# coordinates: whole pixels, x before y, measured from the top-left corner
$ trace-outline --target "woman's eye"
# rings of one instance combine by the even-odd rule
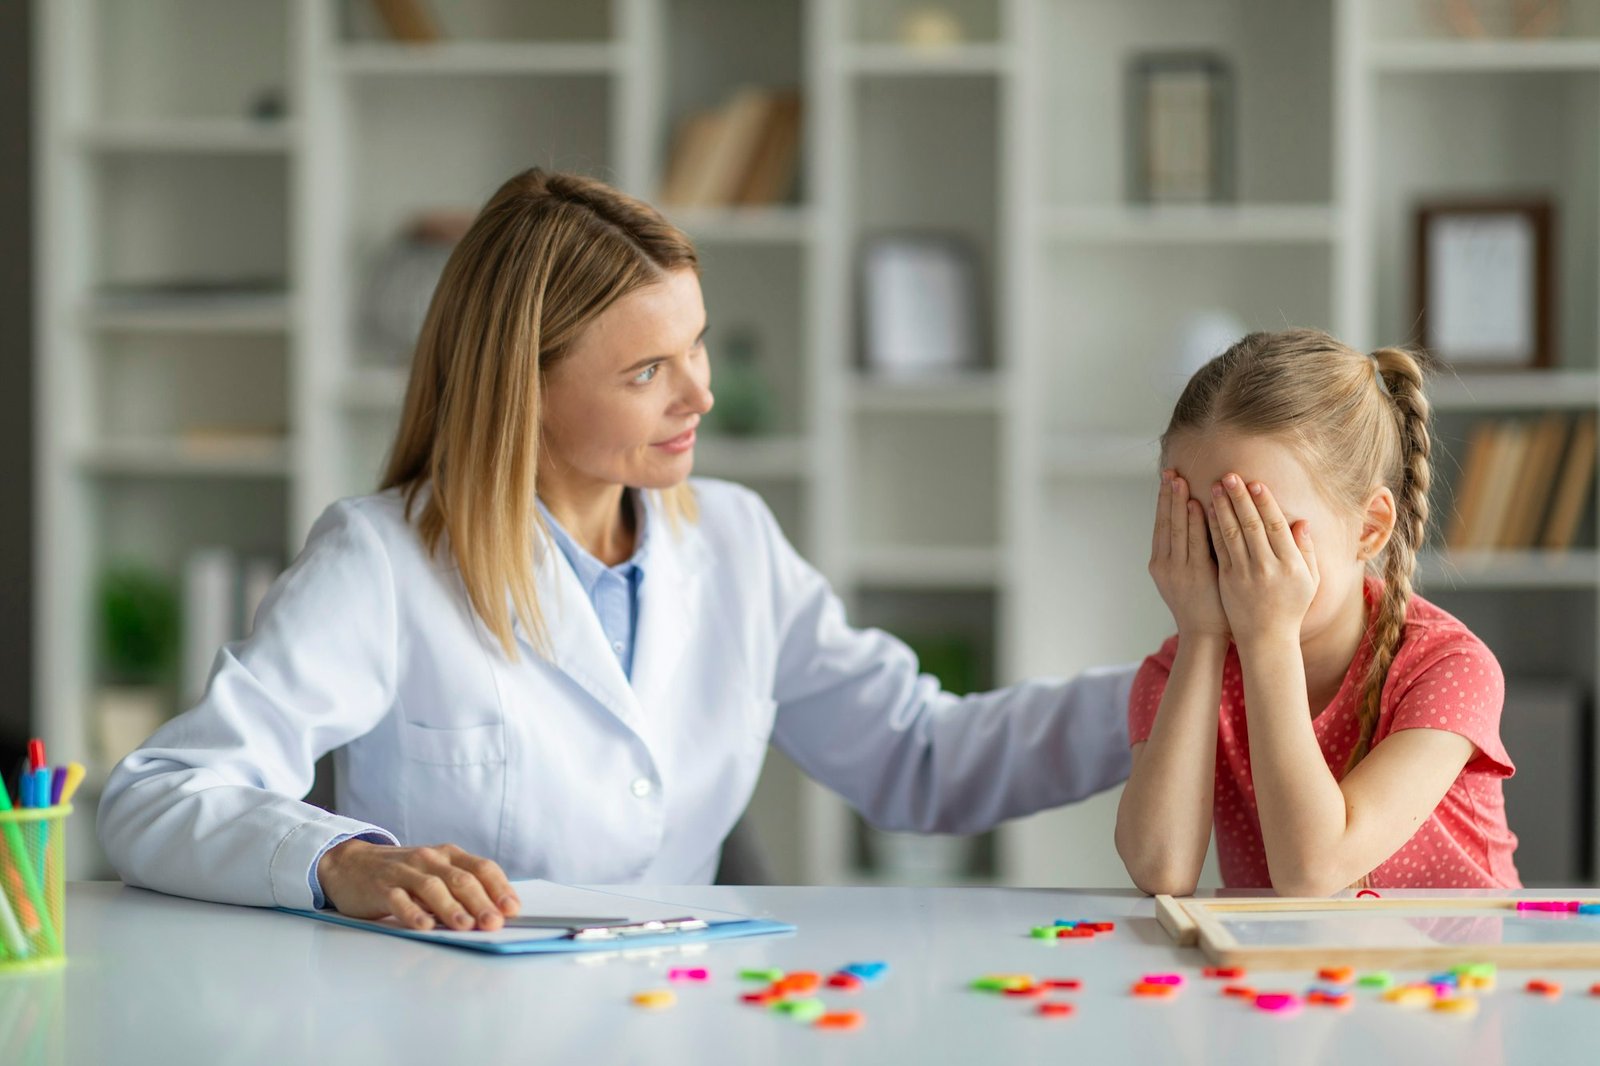
[[[655,377],[659,369],[659,364],[653,364],[636,375],[633,381],[638,384],[647,384]]]

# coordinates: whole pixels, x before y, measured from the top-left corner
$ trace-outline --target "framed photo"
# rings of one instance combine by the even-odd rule
[[[982,322],[976,252],[967,240],[954,236],[920,233],[878,235],[865,241],[862,258],[862,316],[863,368],[884,377],[912,377],[966,372],[978,368],[982,346]]]
[[[1127,167],[1129,199],[1136,203],[1198,203],[1231,201],[1234,196],[1234,89],[1231,63],[1217,53],[1205,51],[1168,51],[1137,54],[1130,61],[1128,71],[1128,110]]]
[[[1546,200],[1428,204],[1417,210],[1416,267],[1417,314],[1424,347],[1453,366],[1480,368],[1530,368],[1550,366],[1554,363],[1552,205]]]

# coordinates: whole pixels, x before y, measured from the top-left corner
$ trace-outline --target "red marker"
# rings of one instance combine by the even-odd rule
[[[30,740],[28,744],[28,750],[30,770],[35,771],[42,769],[46,765],[45,758],[45,749],[42,740],[36,738]]]

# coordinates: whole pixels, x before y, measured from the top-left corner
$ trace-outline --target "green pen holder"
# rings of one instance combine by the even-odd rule
[[[65,824],[73,809],[69,804],[54,807],[0,811],[0,975],[56,968],[65,964]]]

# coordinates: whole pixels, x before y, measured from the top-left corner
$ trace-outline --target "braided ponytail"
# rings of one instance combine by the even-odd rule
[[[1431,409],[1424,391],[1425,376],[1434,369],[1432,359],[1424,353],[1386,347],[1372,354],[1378,384],[1393,408],[1400,439],[1400,469],[1395,491],[1396,522],[1382,559],[1383,592],[1373,624],[1373,649],[1364,680],[1358,710],[1359,737],[1344,769],[1346,774],[1368,753],[1379,716],[1383,684],[1402,637],[1418,555],[1425,542],[1430,515],[1428,496],[1431,479]]]

